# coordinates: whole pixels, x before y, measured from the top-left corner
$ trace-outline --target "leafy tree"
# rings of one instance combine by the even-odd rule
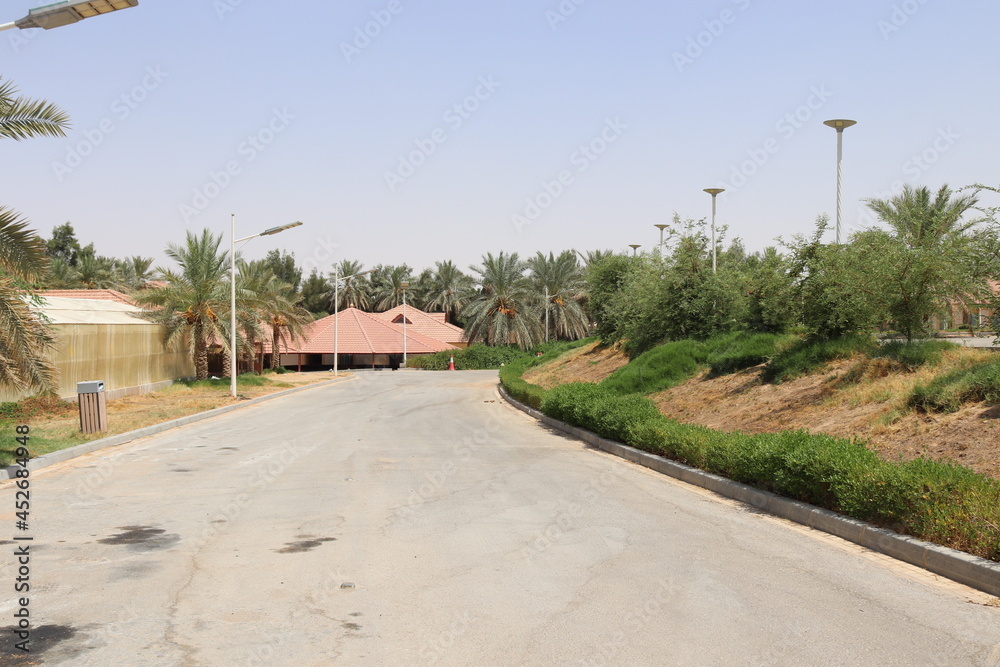
[[[28,285],[42,280],[47,268],[46,246],[44,241],[27,227],[28,223],[13,210],[0,206],[0,384],[19,390],[34,388],[49,389],[55,385],[55,371],[46,355],[54,344],[54,339],[39,318],[31,312],[27,299],[30,295]],[[67,114],[51,103],[19,97],[13,83],[0,80],[0,138],[19,140],[40,136],[63,137],[70,122]]]
[[[245,356],[251,357],[256,349],[255,343],[265,335],[270,341],[272,353],[271,358],[271,368],[278,369],[282,345],[286,348],[291,341],[302,336],[306,325],[313,319],[310,313],[301,306],[302,296],[297,293],[290,284],[283,281],[271,271],[270,263],[265,260],[256,262],[238,262],[238,278],[237,289],[240,295],[240,303],[246,304],[246,321],[242,326],[245,342]]]
[[[629,300],[629,295],[625,292],[634,264],[639,261],[622,254],[607,254],[589,261],[585,273],[588,298],[587,305],[590,317],[594,321],[598,335],[605,344],[611,344],[621,339],[621,320],[619,316],[623,311]]]
[[[278,279],[292,286],[293,291],[298,291],[302,278],[302,270],[296,265],[294,253],[288,253],[284,250],[272,249],[267,253],[263,262],[273,273]]]
[[[474,285],[472,278],[463,272],[450,260],[435,262],[435,269],[431,272],[424,302],[427,309],[445,313],[446,321],[455,322],[462,310],[468,303],[473,293]]]
[[[229,345],[228,311],[230,298],[228,253],[219,249],[222,239],[206,229],[199,235],[187,231],[185,245],[169,244],[165,254],[179,265],[179,270],[157,269],[163,280],[167,282],[167,286],[142,291],[136,295],[137,302],[153,308],[149,311],[151,318],[165,325],[165,343],[170,343],[188,336],[198,379],[206,379],[208,375],[208,348],[210,340],[220,341],[226,349]]]
[[[463,311],[462,316],[466,322],[466,337],[471,342],[481,342],[491,345],[515,345],[525,350],[538,343],[543,335],[536,298],[530,285],[523,275],[527,266],[516,253],[501,252],[496,256],[488,252],[483,258],[482,266],[472,266],[480,292],[473,297]]]
[[[71,223],[67,222],[54,228],[52,238],[46,242],[46,250],[49,257],[53,260],[60,260],[70,267],[76,267],[81,247]]]
[[[302,306],[316,317],[326,317],[329,313],[328,309],[329,304],[328,295],[330,286],[323,274],[314,269],[302,285],[301,290],[302,302]]]
[[[372,296],[373,308],[378,312],[384,312],[402,304],[403,300],[403,282],[411,282],[410,277],[413,269],[404,264],[398,266],[380,265],[371,273]]]
[[[358,275],[364,272],[363,264],[359,261],[349,260],[343,260],[335,266],[336,271],[331,277],[331,283],[340,275],[340,282],[339,289],[335,289],[332,283],[327,296],[330,310],[334,310],[334,298],[338,297],[340,301],[338,309],[353,308],[366,311],[370,309],[372,301],[370,284],[366,275]]]

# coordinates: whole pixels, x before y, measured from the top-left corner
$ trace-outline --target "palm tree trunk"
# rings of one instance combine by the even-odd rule
[[[280,328],[277,326],[272,326],[272,352],[270,368],[274,370],[277,370],[279,366],[280,354]]]
[[[203,325],[196,323],[194,330],[195,345],[194,358],[197,380],[203,380],[208,378],[208,352],[205,338]]]

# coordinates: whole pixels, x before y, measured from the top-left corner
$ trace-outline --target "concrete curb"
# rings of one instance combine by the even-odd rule
[[[85,443],[76,446],[53,452],[31,459],[28,463],[28,470],[33,471],[50,466],[106,448],[122,445],[137,439],[161,433],[168,430],[225,414],[239,409],[300,392],[340,383],[349,380],[351,376],[323,382],[289,389],[230,405],[195,414],[132,431]],[[0,481],[13,479],[20,466],[0,467]]]
[[[1000,596],[1000,564],[959,551],[906,536],[814,506],[765,491],[600,437],[593,433],[546,416],[540,412],[513,399],[502,385],[498,385],[500,395],[510,404],[546,424],[604,451],[693,485],[708,489],[725,497],[743,502],[769,513],[836,536],[995,596]]]

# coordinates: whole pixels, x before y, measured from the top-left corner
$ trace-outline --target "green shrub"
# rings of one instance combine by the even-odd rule
[[[877,348],[876,344],[870,336],[856,335],[849,335],[832,339],[805,339],[778,352],[763,369],[762,377],[766,382],[778,383],[805,375],[815,371],[831,361],[849,358],[859,353],[872,354]]]
[[[779,350],[794,341],[796,337],[785,334],[777,334],[746,332],[736,332],[713,338],[706,342],[710,349],[707,359],[712,376],[720,376],[755,366],[766,362],[777,354]]]
[[[892,359],[911,371],[925,365],[933,365],[939,363],[944,352],[957,347],[955,344],[944,341],[929,340],[908,342],[900,341],[890,341],[874,348],[869,354],[873,358],[887,358]]]
[[[968,367],[956,369],[934,379],[929,383],[915,386],[908,399],[908,406],[927,412],[956,412],[966,403],[984,402],[995,403],[1000,402],[1000,359]]]
[[[708,349],[704,343],[691,340],[685,340],[660,345],[637,357],[601,382],[602,387],[619,394],[650,394],[668,389],[681,383],[697,374],[700,367],[707,359]]]
[[[192,388],[228,388],[230,385],[230,378],[224,376],[223,378],[199,380],[181,380],[177,382]],[[247,373],[237,376],[237,387],[244,386],[264,386],[270,383],[267,379],[255,373]]]

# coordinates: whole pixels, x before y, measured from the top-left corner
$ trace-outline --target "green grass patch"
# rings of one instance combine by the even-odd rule
[[[191,388],[210,388],[214,389],[230,387],[230,378],[224,376],[223,378],[199,380],[180,380],[175,384],[181,384]],[[253,373],[246,373],[236,377],[237,388],[241,387],[256,387],[279,384],[261,375]]]
[[[710,350],[706,343],[690,340],[686,340],[663,344],[650,350],[633,359],[629,364],[618,369],[599,384],[603,388],[616,394],[648,394],[666,390],[679,384],[694,376],[707,361]]]
[[[736,332],[709,339],[706,343],[710,350],[707,359],[712,377],[716,377],[732,373],[765,363],[778,354],[779,351],[793,344],[797,339],[796,335],[747,332]]]
[[[915,386],[907,401],[909,407],[926,412],[955,412],[965,404],[979,402],[1000,403],[1000,359],[954,370],[937,377],[928,383]]]
[[[851,335],[829,340],[804,339],[778,352],[763,368],[762,379],[767,382],[778,383],[813,373],[831,361],[849,358],[857,354],[872,354],[879,348],[871,336]]]
[[[945,351],[959,347],[946,341],[929,340],[908,342],[902,341],[890,341],[876,347],[868,353],[871,358],[887,358],[895,361],[908,370],[913,371],[923,366],[939,364]]]

